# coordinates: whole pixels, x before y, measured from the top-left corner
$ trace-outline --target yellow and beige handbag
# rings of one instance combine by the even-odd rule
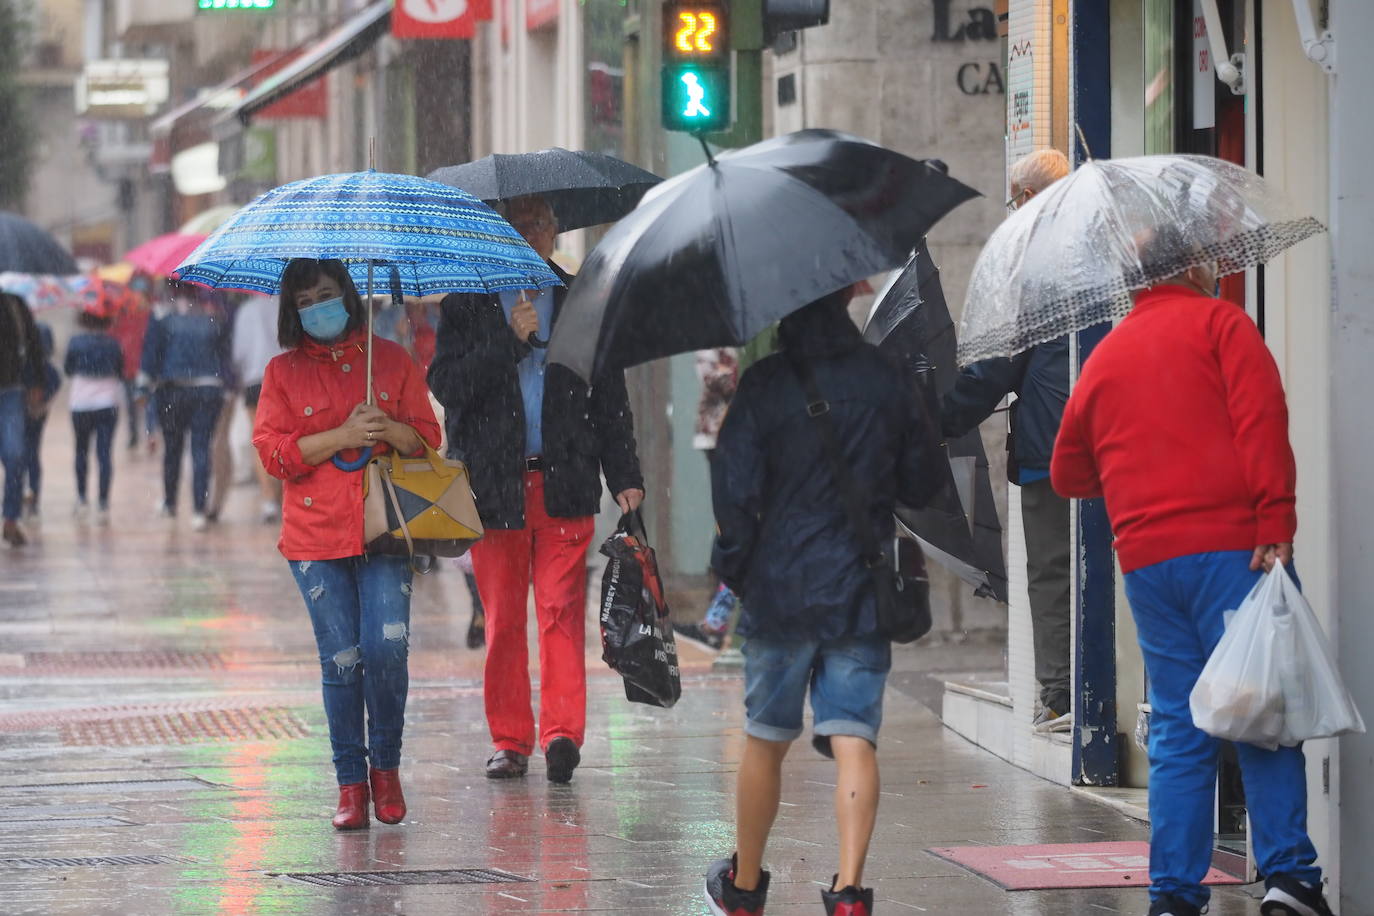
[[[460,556],[484,535],[466,467],[462,462],[445,458],[427,445],[424,455],[408,457],[393,452],[368,460],[363,484],[364,506],[364,543],[369,554],[455,557]]]

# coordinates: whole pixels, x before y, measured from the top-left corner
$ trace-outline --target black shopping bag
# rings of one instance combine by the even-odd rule
[[[616,532],[602,545],[601,551],[609,560],[603,580],[600,622],[604,661],[624,679],[627,700],[671,709],[681,695],[681,685],[677,653],[667,605],[654,551],[648,545],[642,518],[637,510],[622,517]]]

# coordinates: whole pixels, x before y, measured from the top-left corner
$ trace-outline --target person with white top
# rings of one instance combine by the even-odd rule
[[[102,310],[84,310],[77,318],[83,331],[73,336],[69,343],[63,368],[71,380],[69,403],[75,436],[75,470],[78,499],[76,517],[84,520],[88,511],[87,490],[89,446],[94,435],[99,473],[98,506],[95,518],[98,524],[109,524],[109,499],[113,474],[112,447],[118,416],[118,405],[124,397],[124,371],[122,347],[109,330],[113,319]]]
[[[278,342],[278,301],[268,296],[253,296],[241,303],[234,318],[231,349],[232,362],[243,391],[244,404],[251,428],[254,424],[266,366],[271,359],[283,352]],[[282,490],[280,482],[268,474],[260,462],[252,462],[259,486],[260,500],[260,517],[264,523],[270,523],[279,516]]]

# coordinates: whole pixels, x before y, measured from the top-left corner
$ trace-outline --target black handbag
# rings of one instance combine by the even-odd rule
[[[807,412],[819,433],[823,449],[834,473],[851,527],[857,539],[863,561],[872,574],[877,611],[877,621],[879,634],[897,643],[912,643],[928,633],[932,625],[928,579],[924,554],[917,541],[894,535],[889,550],[884,550],[867,514],[868,501],[860,490],[843,458],[829,404],[820,392],[812,368],[800,358],[788,360],[802,384],[807,400]]]

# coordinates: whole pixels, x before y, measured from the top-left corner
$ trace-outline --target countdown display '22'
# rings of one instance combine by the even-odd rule
[[[728,13],[723,4],[678,2],[672,0],[664,5],[663,16],[665,60],[669,62],[724,62],[729,54],[728,27]]]

